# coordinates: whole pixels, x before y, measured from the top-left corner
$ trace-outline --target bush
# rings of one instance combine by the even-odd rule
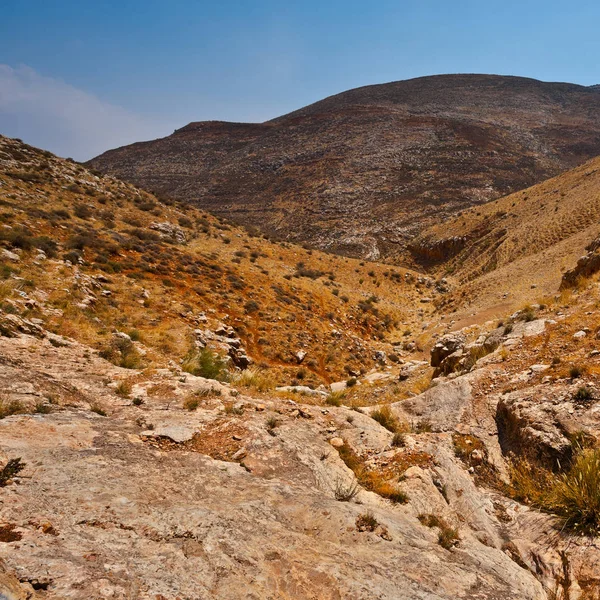
[[[8,400],[0,398],[0,419],[17,414],[21,414],[25,412],[25,408],[22,402],[15,400]]]
[[[392,411],[389,405],[385,405],[371,413],[371,417],[390,432],[395,433],[399,430],[399,424]]]
[[[92,212],[88,206],[83,204],[77,204],[79,205],[75,205],[73,213],[78,217],[82,219],[88,219],[92,216]]]
[[[568,473],[560,475],[549,493],[545,507],[558,515],[563,528],[582,535],[598,536],[600,532],[600,449],[589,449],[579,453]]]
[[[374,532],[379,525],[379,523],[372,513],[368,511],[368,513],[361,514],[357,517],[356,522],[356,526],[359,531],[367,531]]]
[[[108,346],[99,352],[100,356],[118,366],[130,369],[136,369],[142,366],[142,357],[135,347],[132,341],[127,337],[115,337]]]
[[[220,381],[229,381],[230,375],[227,359],[214,352],[207,348],[205,348],[199,351],[195,350],[190,351],[185,358],[182,366],[183,370],[193,375]]]

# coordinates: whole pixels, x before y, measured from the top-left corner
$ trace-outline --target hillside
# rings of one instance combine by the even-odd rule
[[[597,89],[562,83],[546,83],[530,79],[485,75],[443,75],[365,87],[339,94],[269,122],[258,124],[211,122],[191,123],[165,138],[136,144],[109,151],[89,162],[91,166],[163,195],[174,197],[240,223],[251,225],[270,235],[353,256],[403,260],[405,245],[426,227],[438,223],[464,209],[530,186],[600,154],[600,94]]]
[[[99,348],[109,343],[113,331],[133,332],[148,348],[148,363],[165,364],[175,356],[181,361],[195,344],[207,342],[245,364],[244,354],[257,365],[281,372],[279,383],[320,384],[347,378],[352,373],[368,372],[380,363],[373,358],[378,350],[391,355],[413,339],[404,335],[421,315],[434,309],[418,300],[439,295],[432,279],[400,269],[329,255],[284,243],[272,243],[191,207],[164,204],[151,195],[109,177],[94,174],[84,168],[8,138],[0,137],[0,186],[3,228],[0,239],[5,248],[2,258],[5,296],[16,286],[25,297],[35,298],[27,314],[44,320],[56,333],[65,333]],[[226,346],[229,339],[238,339],[233,348]]]
[[[470,309],[488,308],[494,305],[507,307],[519,302],[534,301],[557,291],[566,272],[574,268],[579,258],[588,251],[588,246],[600,236],[600,158],[595,158],[576,168],[540,184],[481,206],[463,211],[454,218],[425,230],[409,247],[416,261],[427,266],[431,272],[453,277],[459,297],[445,297],[444,306],[461,305],[468,299]]]

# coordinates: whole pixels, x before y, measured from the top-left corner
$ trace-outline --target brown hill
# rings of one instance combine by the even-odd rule
[[[131,333],[146,346],[144,364],[166,366],[172,358],[182,362],[199,341],[221,354],[229,354],[237,365],[244,367],[246,353],[255,365],[269,370],[277,383],[313,385],[342,380],[382,365],[376,352],[394,353],[394,347],[411,342],[410,331],[420,314],[429,314],[434,307],[418,302],[422,294],[434,298],[438,293],[431,280],[405,270],[309,250],[284,242],[276,244],[193,208],[163,203],[149,194],[110,177],[95,175],[80,165],[0,135],[0,309],[43,320],[50,329],[102,350],[110,346],[113,332]],[[14,296],[20,301],[14,305],[3,301]]]
[[[191,123],[165,138],[114,149],[90,161],[91,166],[161,194],[169,195],[285,239],[302,242],[349,255],[393,258],[403,252],[406,243],[423,229],[462,210],[535,184],[600,154],[600,93],[595,89],[564,83],[547,83],[525,78],[484,75],[444,75],[365,87],[339,94],[263,124],[209,122]]]
[[[587,277],[599,268],[595,243],[600,233],[600,158],[596,158],[576,168],[532,187],[480,206],[468,209],[444,223],[428,228],[409,246],[417,262],[428,265],[431,271],[453,277],[458,296],[444,298],[444,304],[452,306],[468,305],[470,310],[498,306],[501,311],[527,301],[533,301],[558,290],[567,272],[566,285],[576,285],[578,276]],[[592,251],[587,261],[582,261],[578,269],[574,269],[577,260],[588,251]]]

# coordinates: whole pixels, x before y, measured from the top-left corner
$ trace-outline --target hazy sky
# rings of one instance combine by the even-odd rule
[[[549,81],[568,81],[585,85],[600,83],[600,1],[429,0],[300,0],[213,0],[2,0],[0,7],[0,132],[73,158],[86,159],[117,145],[163,136],[193,120],[264,121],[325,97],[353,87],[439,73],[475,72],[521,75]]]

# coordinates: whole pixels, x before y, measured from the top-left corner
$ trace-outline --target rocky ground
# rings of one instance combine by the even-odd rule
[[[551,461],[572,447],[566,431],[599,432],[596,400],[578,404],[572,399],[585,380],[564,378],[552,365],[540,363],[541,345],[550,353],[555,342],[566,355],[588,357],[594,333],[578,329],[580,315],[557,309],[538,309],[540,317],[527,322],[514,315],[514,327],[452,333],[432,349],[435,363],[486,345],[496,348],[470,366],[460,365],[422,394],[390,405],[395,418],[410,425],[400,441],[374,418],[378,406],[361,409],[317,403],[298,394],[296,401],[195,377],[177,367],[139,371],[116,367],[90,348],[37,327],[26,332],[28,325],[17,317],[4,322],[0,346],[3,407],[18,401],[24,410],[0,420],[0,466],[18,457],[26,467],[0,489],[0,553],[5,571],[0,590],[8,600],[31,598],[138,598],[142,599],[257,598],[575,598],[598,583],[600,552],[594,540],[560,536],[552,518],[504,495],[509,447],[520,436],[520,448]],[[404,495],[394,502],[368,489],[361,471],[344,459],[349,449],[362,461],[361,468],[380,475]],[[594,353],[585,382],[594,387],[597,357]],[[126,394],[119,386],[129,381]]]

